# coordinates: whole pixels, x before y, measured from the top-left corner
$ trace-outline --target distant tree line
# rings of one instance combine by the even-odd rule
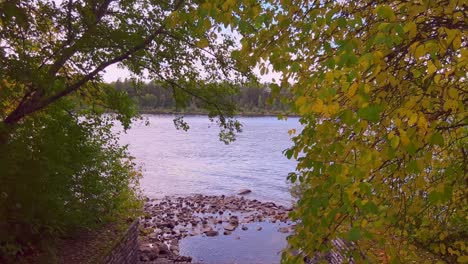
[[[177,102],[177,97],[172,89],[160,84],[156,81],[138,84],[129,79],[119,80],[110,84],[117,90],[126,92],[134,101],[142,112],[179,112],[181,111],[197,113],[202,112],[202,102],[196,98],[192,98],[182,106]],[[282,102],[278,97],[272,98],[268,84],[260,85],[253,84],[235,87],[235,92],[227,100],[234,105],[239,114],[259,114],[280,113],[287,112],[289,108],[284,100]]]

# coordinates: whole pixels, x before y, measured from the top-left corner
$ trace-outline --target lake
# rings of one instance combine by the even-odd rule
[[[175,129],[172,115],[143,115],[149,122],[149,126],[142,121],[136,122],[131,129],[121,135],[121,144],[129,144],[129,150],[143,170],[143,177],[140,182],[144,194],[151,198],[159,198],[167,195],[174,196],[185,196],[190,194],[229,195],[235,194],[241,189],[249,189],[253,191],[248,198],[274,202],[282,204],[289,204],[291,199],[286,178],[288,173],[294,170],[295,162],[286,158],[281,152],[292,145],[288,130],[301,127],[297,118],[288,118],[288,120],[279,120],[275,117],[238,117],[239,121],[243,124],[243,132],[238,135],[236,141],[228,145],[220,141],[218,137],[219,129],[216,124],[210,122],[206,116],[186,116],[185,121],[189,124],[190,128],[187,132]]]

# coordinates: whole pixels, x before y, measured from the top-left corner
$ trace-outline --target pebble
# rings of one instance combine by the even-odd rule
[[[263,203],[257,200],[252,200],[237,196],[218,196],[195,195],[186,197],[166,197],[162,199],[147,199],[144,205],[144,214],[140,219],[141,224],[145,229],[140,232],[140,239],[141,245],[146,245],[139,252],[139,259],[144,262],[153,260],[158,250],[158,256],[168,260],[168,263],[174,263],[181,260],[188,260],[188,257],[180,256],[178,244],[183,237],[204,234],[208,237],[219,236],[216,224],[222,224],[223,235],[230,235],[242,222],[242,230],[249,230],[245,224],[266,221],[274,223],[278,221],[289,223],[288,212],[292,209],[270,202]],[[277,232],[288,233],[293,231],[293,227],[280,227]],[[240,190],[238,194],[248,194],[252,190]],[[148,245],[152,243],[158,249],[153,249]],[[256,226],[257,231],[263,230],[261,226]],[[170,251],[168,246],[162,242],[170,243]],[[234,239],[238,240],[241,236],[235,236]]]

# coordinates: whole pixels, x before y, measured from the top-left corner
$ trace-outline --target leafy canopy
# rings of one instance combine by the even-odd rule
[[[0,116],[5,124],[15,124],[26,116],[41,110],[70,94],[91,105],[104,102],[103,107],[118,112],[125,126],[129,125],[130,118],[135,115],[135,111],[128,103],[120,103],[122,98],[101,98],[109,96],[109,91],[104,93],[99,85],[104,71],[108,66],[115,64],[128,68],[136,79],[147,78],[161,83],[174,94],[177,104],[183,106],[192,96],[204,102],[203,107],[207,109],[211,117],[220,116],[219,123],[226,133],[236,132],[237,122],[229,122],[224,116],[232,116],[234,109],[234,105],[222,102],[220,94],[233,94],[236,88],[215,87],[219,82],[235,83],[243,80],[243,75],[235,66],[235,60],[231,58],[230,53],[237,44],[222,23],[223,16],[221,7],[215,6],[211,8],[204,3],[196,1],[112,0],[88,1],[63,1],[41,0],[39,1],[1,1],[0,6],[0,47],[0,97],[2,101]],[[241,72],[248,72],[247,68]]]
[[[468,86],[467,82],[468,44],[467,7],[464,1],[273,1],[267,1],[260,15],[245,19],[255,25],[255,30],[245,30],[241,57],[247,57],[268,71],[267,62],[275,70],[283,73],[282,84],[293,83],[291,92],[295,97],[291,104],[302,117],[303,130],[294,138],[294,146],[286,151],[286,156],[298,160],[297,173],[290,174],[289,180],[300,185],[302,191],[293,218],[301,221],[289,242],[291,249],[300,249],[305,255],[312,256],[315,251],[328,249],[333,239],[339,237],[355,242],[357,250],[364,251],[371,262],[392,260],[402,262],[418,259],[419,252],[415,247],[431,252],[447,262],[466,262],[468,257],[467,236],[467,136],[467,114]],[[285,253],[283,261],[301,263],[303,257]]]
[[[221,7],[221,1],[211,7],[200,1],[112,0],[45,0],[25,1],[13,0],[0,2],[0,262],[27,255],[39,244],[50,238],[81,227],[88,227],[119,217],[134,216],[139,197],[138,182],[139,173],[125,147],[120,146],[111,128],[116,118],[127,129],[138,112],[135,105],[125,92],[102,83],[103,72],[108,66],[116,64],[129,69],[136,80],[147,79],[154,80],[172,93],[177,106],[185,107],[192,98],[197,98],[212,120],[216,117],[221,130],[220,137],[226,142],[234,140],[234,133],[240,131],[240,123],[230,118],[234,112],[234,106],[222,98],[237,93],[234,84],[243,81],[250,68],[244,66],[240,72],[230,54],[237,45],[223,23],[224,13],[229,13],[229,6]],[[175,122],[183,128],[187,125],[178,118]]]

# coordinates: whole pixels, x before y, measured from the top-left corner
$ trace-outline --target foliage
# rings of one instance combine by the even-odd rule
[[[196,1],[114,0],[86,1],[63,1],[42,0],[38,1],[1,1],[0,6],[0,39],[2,39],[0,55],[0,79],[4,81],[0,86],[1,100],[9,105],[0,108],[0,115],[6,124],[15,124],[26,116],[41,110],[67,95],[86,93],[101,82],[103,71],[110,65],[117,64],[130,70],[136,79],[149,78],[156,80],[173,90],[178,100],[184,101],[190,97],[195,97],[205,102],[204,106],[212,117],[221,115],[231,116],[234,110],[232,106],[220,105],[213,99],[225,90],[215,90],[215,84],[220,82],[235,83],[244,80],[242,73],[249,73],[248,68],[240,72],[235,67],[235,61],[229,55],[236,45],[233,37],[223,32],[223,26],[209,18],[211,14]],[[228,127],[229,122],[219,122],[223,128],[235,131],[235,127]],[[206,83],[212,84],[210,89],[206,89]],[[8,84],[14,89],[7,89]]]
[[[76,117],[57,107],[53,107],[43,112],[25,120],[8,142],[0,146],[0,165],[2,169],[0,181],[0,254],[5,256],[26,254],[40,243],[50,243],[49,239],[61,234],[68,233],[77,227],[92,227],[107,221],[136,216],[140,206],[138,188],[139,174],[125,148],[120,147],[111,129],[112,119],[108,116],[99,117],[91,116]],[[16,248],[18,252],[7,250],[10,247]]]
[[[268,1],[256,18],[242,17],[248,21],[257,20],[261,21],[255,32],[245,29],[241,54],[259,62],[265,70],[268,62],[273,69],[283,73],[282,82],[294,83],[291,92],[295,97],[291,105],[302,117],[303,130],[294,138],[294,146],[285,152],[288,157],[298,159],[297,172],[290,174],[289,180],[300,183],[303,190],[293,217],[301,222],[289,242],[290,247],[310,256],[318,250],[327,250],[333,238],[340,237],[355,242],[356,249],[365,252],[369,262],[382,261],[406,262],[418,259],[416,247],[431,252],[447,262],[466,262],[468,257],[467,236],[467,154],[467,117],[466,106],[468,98],[467,72],[468,44],[467,7],[464,1]],[[283,261],[301,263],[301,256],[285,253]]]
[[[232,37],[224,33],[225,28],[211,18],[212,14],[197,1],[115,0],[72,0],[60,1],[48,0],[26,1],[0,1],[0,223],[0,251],[11,255],[24,254],[39,243],[47,242],[49,238],[79,227],[88,227],[112,217],[127,215],[129,210],[138,204],[138,172],[124,148],[118,146],[116,137],[110,129],[116,118],[127,130],[137,113],[136,106],[126,93],[101,83],[103,72],[109,66],[117,64],[130,70],[136,80],[151,78],[172,90],[176,103],[182,106],[193,97],[202,101],[212,120],[216,117],[221,130],[220,137],[230,142],[241,128],[238,122],[229,118],[235,109],[229,105],[219,105],[216,99],[226,92],[234,91],[236,87],[220,88],[221,83],[235,84],[244,80],[250,69],[244,67],[242,72],[235,68],[235,61],[229,55],[236,45]],[[105,115],[113,111],[115,115]]]
[[[137,86],[129,80],[119,81],[110,84],[117,90],[126,92],[136,103],[141,111],[145,112],[168,111],[176,111],[187,108],[187,111],[196,113],[204,110],[204,102],[196,98],[189,98],[187,102],[174,99],[174,91],[155,82],[150,82]],[[268,84],[263,85],[253,84],[248,84],[232,89],[232,86],[225,84],[226,92],[218,94],[215,100],[219,105],[227,105],[236,109],[236,113],[262,113],[287,112],[287,105],[280,102],[280,100],[269,101],[271,93]],[[219,91],[220,85],[210,87]],[[176,105],[177,101],[182,105]],[[209,89],[208,85],[205,89]]]

